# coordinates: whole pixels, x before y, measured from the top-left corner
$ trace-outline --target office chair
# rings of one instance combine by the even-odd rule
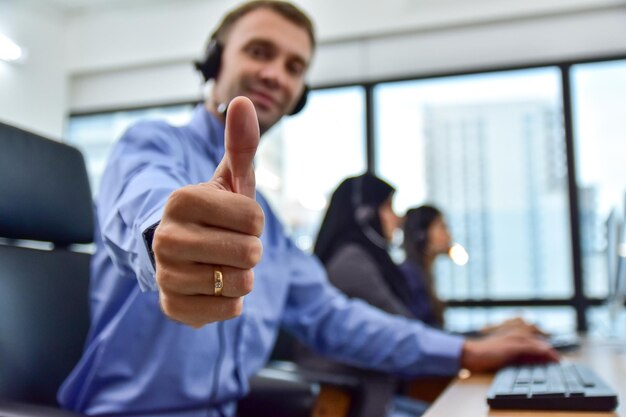
[[[71,147],[0,122],[0,394],[0,416],[77,416],[59,409],[56,400],[57,389],[80,358],[89,325],[88,292],[90,254],[73,250],[70,245],[91,242],[93,229],[92,199],[84,162],[80,152]]]
[[[289,416],[293,417],[316,416],[358,417],[379,415],[376,411],[368,410],[366,398],[367,393],[365,384],[357,376],[324,369],[303,366],[296,362],[300,345],[293,336],[281,328],[268,364],[250,382],[250,394],[239,402],[239,417],[262,415],[272,415],[276,417]]]

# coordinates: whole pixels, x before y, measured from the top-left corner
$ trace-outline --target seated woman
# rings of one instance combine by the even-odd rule
[[[444,313],[445,305],[438,296],[435,290],[433,268],[436,257],[440,255],[448,255],[451,245],[451,238],[442,212],[434,206],[424,205],[407,211],[404,223],[404,247],[406,259],[399,267],[404,273],[410,297],[406,306],[416,318],[432,326],[443,328],[445,324],[444,319]],[[543,334],[537,327],[519,318],[513,318],[496,325],[488,326],[470,333],[479,336],[496,332],[513,331],[524,331]]]
[[[342,182],[333,194],[314,247],[314,252],[326,267],[330,281],[351,298],[359,298],[385,311],[411,318],[417,318],[407,307],[410,303],[407,282],[402,272],[390,257],[388,249],[394,230],[400,226],[401,220],[392,210],[392,199],[395,189],[384,181],[370,174],[365,174],[358,177],[349,178]]]
[[[394,231],[400,226],[401,219],[392,210],[393,186],[370,174],[345,179],[334,192],[318,235],[314,251],[326,267],[330,281],[351,298],[359,298],[385,311],[410,318],[415,318],[407,306],[408,288],[402,272],[389,256],[387,250]],[[316,356],[310,352],[303,353],[301,348],[297,359],[300,365],[358,375],[365,385],[365,403],[363,407],[369,415],[418,416],[423,412],[427,405],[398,395],[399,383],[395,378],[387,374],[350,368]]]

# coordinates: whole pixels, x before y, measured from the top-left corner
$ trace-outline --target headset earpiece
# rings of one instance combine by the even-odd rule
[[[425,244],[427,240],[427,232],[423,230],[419,230],[421,231],[416,231],[413,235],[414,240],[416,244],[420,246]]]
[[[355,217],[358,224],[364,224],[370,220],[373,217],[374,211],[371,207],[365,206],[360,206],[355,209]]]
[[[355,179],[352,195],[352,202],[354,210],[354,214],[356,222],[359,226],[366,237],[375,245],[383,249],[387,247],[387,240],[382,236],[371,226],[370,222],[377,214],[376,208],[364,204],[363,199],[363,175]]]
[[[352,202],[357,223],[363,225],[365,224],[374,217],[376,213],[375,208],[364,204],[363,201],[363,177],[357,177],[354,183],[353,191],[352,196]]]
[[[219,72],[223,47],[216,38],[212,38],[209,42],[205,50],[205,53],[202,60],[193,62],[195,67],[202,75],[205,81],[216,78]]]

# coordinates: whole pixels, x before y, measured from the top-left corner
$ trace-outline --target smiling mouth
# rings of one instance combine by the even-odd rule
[[[277,100],[270,95],[259,91],[254,90],[250,90],[249,92],[254,102],[260,107],[264,109],[270,109],[277,106]]]

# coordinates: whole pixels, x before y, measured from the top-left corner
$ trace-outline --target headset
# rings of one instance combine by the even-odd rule
[[[427,231],[421,230],[414,232],[412,235],[414,242],[420,247],[421,247],[426,244],[428,238],[428,234]]]
[[[369,222],[377,213],[376,209],[363,203],[363,176],[355,178],[352,195],[352,201],[354,209],[356,223],[358,224],[369,241],[381,248],[386,249],[388,245],[387,240],[374,229]]]
[[[201,73],[205,81],[216,78],[220,69],[222,55],[224,47],[218,40],[215,34],[210,40],[205,50],[205,53],[202,60],[196,61],[194,63],[195,68]],[[309,86],[305,84],[304,89],[296,105],[289,115],[294,115],[300,112],[305,106],[307,102],[309,90]]]

